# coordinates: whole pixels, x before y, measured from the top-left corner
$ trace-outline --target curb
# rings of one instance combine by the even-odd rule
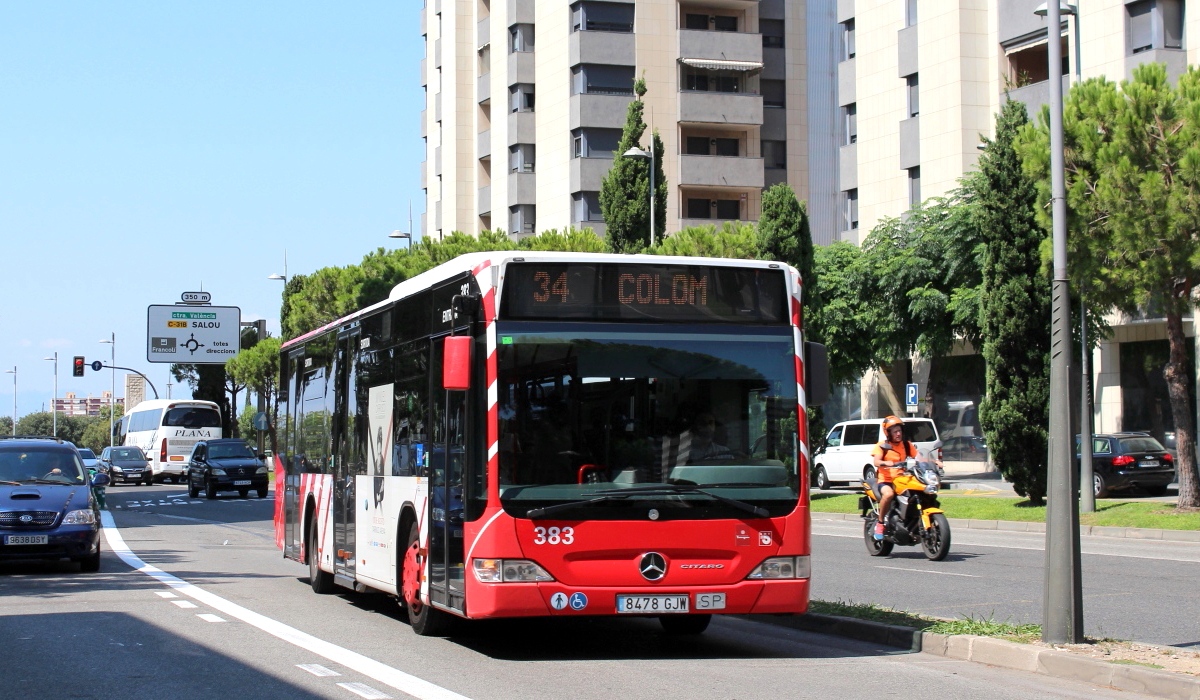
[[[1122,527],[1080,525],[1080,535],[1116,538],[1179,542],[1200,543],[1200,530],[1170,530]],[[961,519],[948,518],[952,528],[1044,533],[1046,528],[1044,522],[1029,522]],[[861,520],[861,515],[852,513],[828,513],[812,512],[812,520]]]
[[[918,653],[922,652],[953,659],[973,662],[1003,668],[1030,672],[1174,700],[1200,700],[1200,678],[1142,667],[1116,664],[1052,649],[1047,649],[993,638],[963,635],[944,635],[924,632],[911,628],[836,616],[809,613],[790,617],[754,616],[750,618],[768,624],[824,634],[840,636]]]

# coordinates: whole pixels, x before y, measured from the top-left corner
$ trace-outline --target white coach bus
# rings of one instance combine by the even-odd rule
[[[146,478],[148,482],[170,480],[178,484],[181,480],[194,444],[201,439],[213,439],[222,437],[222,421],[218,405],[212,401],[196,400],[154,399],[141,402],[121,419],[122,445],[141,447],[151,465]]]

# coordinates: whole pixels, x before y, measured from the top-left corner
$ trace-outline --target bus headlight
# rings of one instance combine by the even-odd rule
[[[768,558],[758,566],[748,575],[747,579],[759,580],[776,579],[810,579],[810,558],[806,556],[797,556],[795,557],[778,557]]]
[[[67,525],[88,525],[96,523],[95,513],[89,509],[82,509],[68,512],[63,519],[62,524]]]
[[[478,580],[483,583],[534,582],[547,582],[555,580],[545,570],[533,561],[516,559],[473,559],[472,563],[474,572]]]

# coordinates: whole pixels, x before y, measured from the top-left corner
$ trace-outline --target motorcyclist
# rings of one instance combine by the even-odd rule
[[[902,472],[904,462],[909,458],[917,458],[918,450],[915,444],[905,439],[903,432],[903,420],[893,415],[888,415],[883,422],[883,430],[886,438],[875,446],[872,453],[880,495],[879,517],[875,526],[874,539],[883,540],[886,520],[890,505],[896,494],[892,483]]]

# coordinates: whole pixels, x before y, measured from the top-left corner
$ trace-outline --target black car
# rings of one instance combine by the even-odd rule
[[[79,563],[84,572],[98,571],[100,563],[100,509],[91,487],[105,485],[109,479],[102,473],[90,478],[76,449],[71,443],[55,438],[15,436],[0,439],[0,561],[69,559]]]
[[[214,499],[219,491],[236,490],[242,498],[246,497],[251,489],[255,489],[259,498],[266,498],[269,486],[267,468],[262,460],[262,456],[258,455],[241,439],[224,438],[201,441],[195,444],[186,471],[189,497],[196,498],[202,489],[208,499]]]
[[[1152,496],[1163,495],[1175,476],[1174,458],[1160,442],[1146,433],[1134,432],[1095,434],[1092,439],[1094,493],[1096,497],[1107,497],[1111,491],[1138,488]],[[1076,459],[1078,464],[1079,454],[1077,437]]]
[[[140,448],[135,446],[115,446],[104,448],[99,458],[100,468],[108,474],[112,485],[123,483],[144,483],[149,486],[152,482],[152,475],[147,458]]]

